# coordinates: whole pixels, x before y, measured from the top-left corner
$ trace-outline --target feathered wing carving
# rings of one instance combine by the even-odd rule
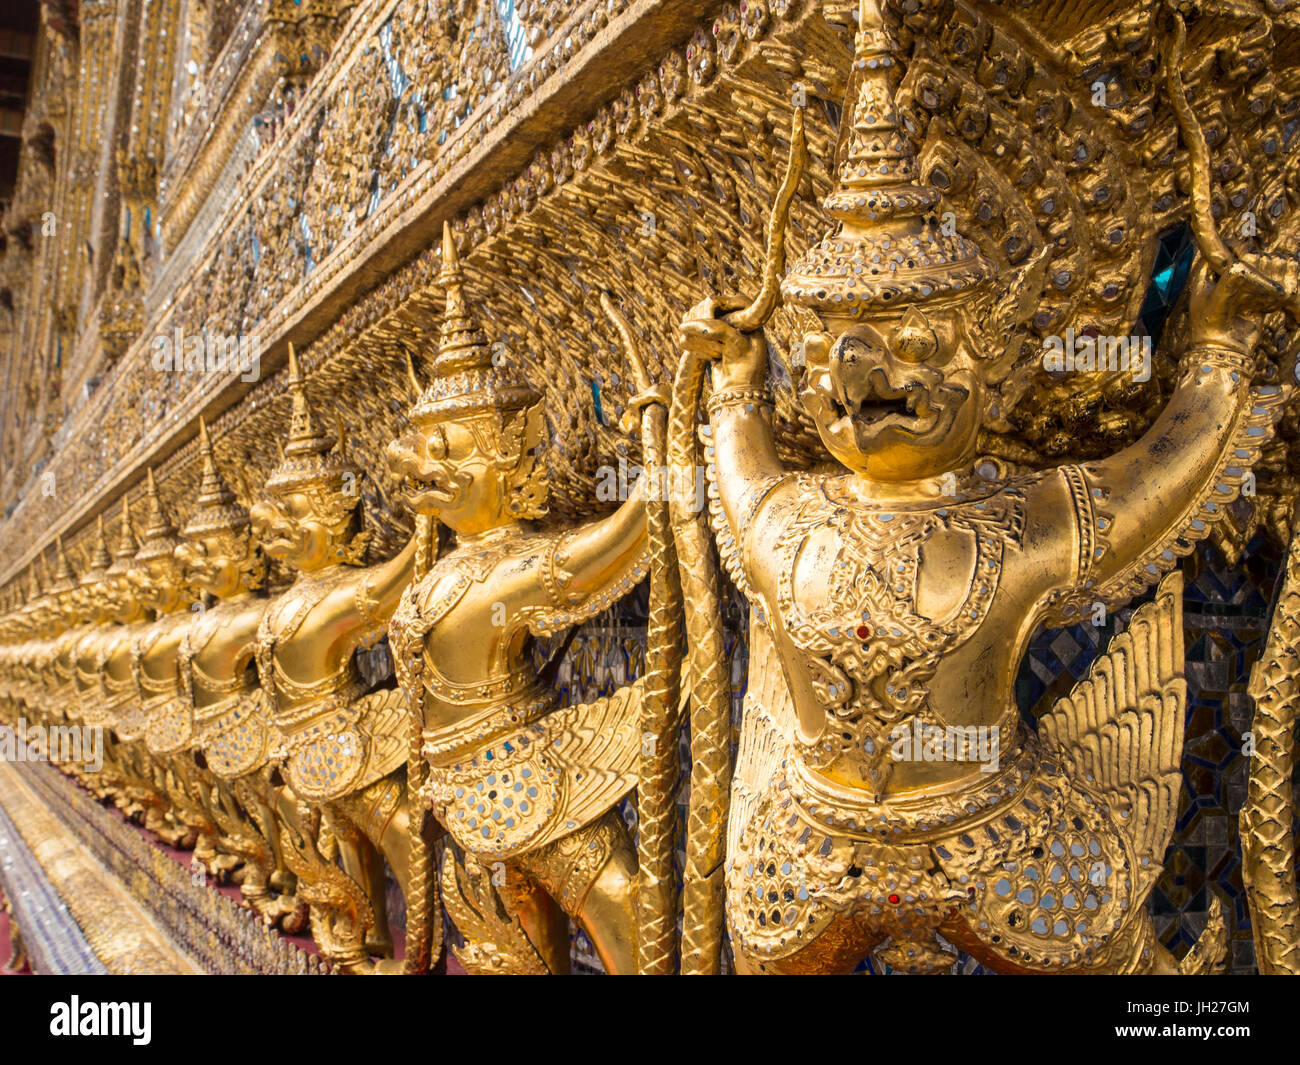
[[[1039,733],[1049,744],[1058,746],[1072,777],[1111,803],[1139,860],[1135,869],[1135,896],[1144,897],[1160,871],[1174,825],[1182,781],[1180,766],[1186,699],[1182,618],[1182,575],[1177,570],[1160,581],[1155,600],[1137,609],[1127,630],[1112,639],[1106,653],[1093,664],[1088,674],[1039,721]]]
[[[529,939],[518,919],[508,911],[490,879],[490,873],[469,859],[462,870],[449,847],[443,861],[442,882],[446,910],[465,940],[464,945],[452,949],[470,975],[547,975],[549,970]]]
[[[753,815],[767,784],[773,777],[784,755],[796,721],[793,700],[788,688],[783,669],[766,626],[751,615],[748,689],[745,696],[740,738],[731,790],[731,800],[727,831],[727,855],[738,853],[740,834]]]
[[[645,682],[642,678],[633,684],[618,688],[608,696],[560,710],[547,718],[547,731],[551,745],[548,752],[569,782],[564,818],[556,818],[554,831],[548,834],[547,841],[561,835],[568,823],[585,824],[604,813],[636,786],[640,742],[638,710],[644,694]]]
[[[352,704],[369,746],[365,778],[366,782],[384,777],[405,763],[407,752],[405,734],[409,717],[405,693],[401,688],[375,690],[361,697]]]

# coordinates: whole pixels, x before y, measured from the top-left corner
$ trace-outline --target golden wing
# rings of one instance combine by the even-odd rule
[[[1137,609],[1127,630],[1112,639],[1105,655],[1095,661],[1087,675],[1038,722],[1039,733],[1048,744],[1058,747],[1072,778],[1110,803],[1135,853],[1135,897],[1144,897],[1160,871],[1174,825],[1182,782],[1180,767],[1186,699],[1182,618],[1182,575],[1177,570],[1160,581],[1155,600]]]
[[[748,685],[745,697],[739,744],[731,789],[731,800],[727,831],[727,855],[735,853],[740,835],[758,807],[761,796],[779,767],[788,747],[796,722],[793,700],[767,627],[751,616]]]
[[[555,819],[546,839],[553,839],[600,816],[636,786],[638,761],[640,754],[639,709],[646,683],[643,678],[633,684],[619,688],[609,696],[558,711],[546,719],[546,731],[549,743],[546,754],[562,772],[566,790],[562,816]]]
[[[445,907],[453,923],[464,939],[464,946],[453,946],[453,951],[470,975],[547,975],[550,971],[525,932],[517,917],[509,912],[491,882],[490,873],[475,863],[467,861],[468,868],[461,868],[449,847],[443,860],[442,885]]]
[[[364,776],[367,782],[381,778],[404,764],[408,753],[409,716],[405,692],[400,688],[376,690],[360,697],[350,705],[358,711],[357,724],[365,739],[368,755]]]

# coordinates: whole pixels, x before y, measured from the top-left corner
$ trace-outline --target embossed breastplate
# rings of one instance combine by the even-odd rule
[[[133,634],[125,627],[122,631],[109,639],[102,651],[101,678],[105,690],[111,697],[118,698],[135,693],[136,684],[133,665]],[[126,676],[121,678],[114,677],[108,668],[108,663],[116,656],[124,652],[130,668]]]
[[[827,718],[821,735],[801,752],[810,769],[849,768],[879,791],[892,768],[890,736],[917,717],[929,725],[937,720],[930,707],[929,685],[943,657],[968,640],[984,621],[1000,579],[1005,546],[1020,541],[1024,517],[1023,495],[1011,487],[984,500],[944,506],[890,510],[829,494],[822,479],[801,476],[800,494],[806,499],[782,533],[775,570],[781,574],[776,608]],[[928,618],[917,607],[920,555],[924,544],[940,529],[961,530],[974,538],[974,565],[967,586],[944,617]],[[837,548],[825,601],[808,607],[795,592],[795,566],[801,549],[814,533],[831,528]]]
[[[193,687],[197,686],[210,696],[223,697],[231,695],[248,687],[242,671],[224,679],[212,677],[196,661],[197,656],[205,650],[217,632],[221,630],[229,617],[241,607],[242,603],[232,609],[223,604],[205,613],[192,624],[182,641],[179,659],[184,683],[193,699]]]
[[[301,581],[291,591],[272,603],[263,614],[258,628],[256,658],[261,686],[268,695],[277,726],[286,731],[292,731],[303,727],[314,719],[352,701],[365,687],[350,657],[335,672],[317,680],[304,683],[289,677],[280,664],[276,652],[276,647],[295,635],[311,612],[334,588],[334,583],[325,581]]]
[[[156,643],[170,632],[172,625],[184,623],[185,619],[178,618],[174,615],[165,615],[154,622],[134,643],[131,651],[132,671],[143,698],[147,701],[165,696],[175,696],[181,682],[179,669],[173,675],[163,678],[152,677],[144,666],[144,661]]]
[[[403,595],[390,625],[390,641],[398,680],[415,705],[423,706],[429,696],[449,705],[477,709],[464,720],[446,728],[426,733],[426,754],[431,748],[439,754],[453,751],[507,728],[516,728],[545,714],[552,701],[542,698],[535,668],[526,660],[513,669],[510,662],[469,683],[447,679],[425,652],[426,641],[436,625],[449,615],[474,583],[483,581],[505,557],[518,553],[532,535],[512,528],[489,543],[462,547],[437,562],[424,579],[411,585]],[[428,602],[421,602],[425,591],[434,591]]]

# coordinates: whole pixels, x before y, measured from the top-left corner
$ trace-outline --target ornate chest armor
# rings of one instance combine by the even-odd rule
[[[331,582],[306,579],[275,602],[265,612],[259,627],[256,658],[264,697],[268,701],[275,734],[269,758],[279,761],[294,792],[307,801],[322,802],[342,797],[387,775],[403,763],[407,751],[403,738],[405,713],[401,693],[392,689],[366,693],[366,686],[351,659],[328,677],[306,684],[290,679],[276,657],[276,645],[295,635],[309,614],[333,588]]]
[[[889,777],[891,736],[896,728],[910,729],[915,717],[927,724],[940,724],[931,707],[929,685],[943,657],[962,645],[983,624],[996,589],[1006,547],[1019,544],[1024,519],[1023,496],[1014,487],[980,501],[909,510],[872,509],[829,495],[826,481],[801,476],[791,479],[796,504],[778,544],[780,581],[776,607],[827,718],[822,734],[799,752],[811,770],[835,769],[860,778],[867,787],[881,792]],[[940,527],[968,532],[974,542],[974,564],[965,590],[945,617],[928,618],[916,606],[920,553],[927,540]],[[812,536],[820,530],[832,530],[837,549],[825,602],[811,609],[801,602],[795,583],[796,562]]]
[[[194,659],[206,647],[232,611],[219,605],[196,621],[182,642],[178,660],[183,686],[190,699],[194,717],[193,745],[203,750],[208,768],[221,779],[232,780],[257,770],[267,763],[271,744],[271,735],[265,697],[260,687],[249,688],[242,674],[221,681],[209,676]],[[199,707],[194,698],[196,690],[220,697]]]
[[[429,766],[426,799],[453,838],[470,853],[487,858],[509,858],[564,837],[597,819],[635,785],[639,685],[622,689],[607,699],[556,710],[554,695],[542,689],[532,664],[513,670],[507,667],[472,684],[456,683],[443,676],[425,652],[425,639],[437,624],[446,620],[474,582],[481,581],[509,554],[546,551],[547,539],[510,531],[485,550],[482,545],[439,561],[425,578],[406,589],[389,631],[399,678],[413,705],[422,707],[427,698],[476,710],[454,725],[424,730],[422,749]]]
[[[133,637],[129,653],[132,677],[129,695],[118,711],[115,724],[117,735],[124,741],[147,738],[151,729],[156,729],[154,744],[167,743],[180,732],[187,740],[192,727],[192,721],[176,681],[160,681],[150,676],[143,668],[143,659],[155,642],[163,636],[169,623],[175,623],[177,619],[166,617],[154,621]]]

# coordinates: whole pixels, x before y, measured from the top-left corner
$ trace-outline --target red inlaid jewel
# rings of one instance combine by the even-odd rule
[[[871,630],[867,625],[863,624],[856,628],[855,633],[860,640],[867,640],[871,635]]]
[[[888,901],[892,904],[897,904],[901,901],[897,894],[890,894],[888,897]]]

